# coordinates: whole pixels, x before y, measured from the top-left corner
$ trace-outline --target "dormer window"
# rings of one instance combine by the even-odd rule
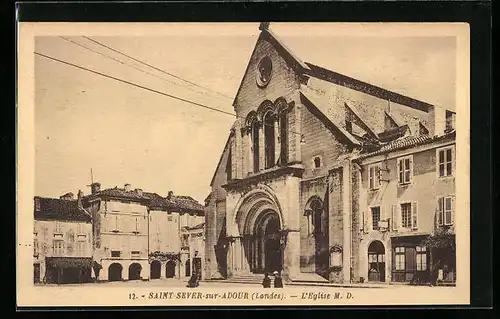
[[[450,111],[447,110],[446,113],[446,122],[445,133],[450,132],[454,129],[454,113]]]

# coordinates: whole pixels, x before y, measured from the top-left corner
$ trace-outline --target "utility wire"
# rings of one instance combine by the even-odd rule
[[[54,61],[74,67],[104,77],[136,87],[142,89],[174,99],[207,109],[218,112],[238,118],[245,119],[245,118],[232,113],[209,106],[196,102],[160,91],[153,89],[147,87],[142,85],[125,80],[116,77],[97,71],[62,60],[40,53],[34,51],[34,54]],[[295,132],[290,130],[291,133],[298,134],[303,136],[303,133]],[[268,125],[264,123],[262,124],[271,127],[275,127],[272,125]]]
[[[71,43],[97,54],[110,59],[119,63],[130,67],[139,71],[155,77],[163,80],[169,83],[180,86],[191,91],[202,94],[206,95],[206,93],[202,92],[175,82],[168,79],[164,77],[159,76],[155,74],[144,70],[119,60],[95,50],[77,42],[71,40],[65,37],[61,36],[58,36],[61,38]]]
[[[225,97],[229,99],[233,100],[233,98],[220,92],[207,88],[190,81],[166,71],[149,64],[143,61],[126,54],[120,51],[102,43],[89,37],[85,36],[82,36],[85,38],[97,44],[115,52],[127,57],[135,61],[145,65],[161,72],[178,79],[193,85],[215,93]]]

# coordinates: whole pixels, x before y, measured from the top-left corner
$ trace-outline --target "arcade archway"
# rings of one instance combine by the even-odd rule
[[[161,262],[157,260],[154,260],[151,262],[150,269],[151,267],[150,272],[151,272],[150,277],[152,279],[159,279],[161,276]]]
[[[121,281],[122,279],[122,272],[123,268],[121,264],[117,263],[114,263],[110,265],[108,269],[108,280],[111,281]]]
[[[176,265],[174,261],[170,260],[166,262],[166,278],[174,278],[175,276],[175,271]]]
[[[128,279],[131,280],[137,280],[141,279],[140,273],[141,275],[142,266],[138,263],[132,263],[129,267],[129,274]]]

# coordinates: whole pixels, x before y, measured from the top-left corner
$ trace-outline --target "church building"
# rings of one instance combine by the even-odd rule
[[[357,281],[361,275],[367,277],[365,267],[358,267],[360,236],[359,182],[368,175],[359,173],[367,161],[367,157],[386,145],[410,138],[438,135],[447,115],[445,111],[430,104],[372,85],[301,60],[271,31],[268,23],[261,23],[259,36],[233,103],[236,117],[211,183],[211,192],[205,202],[205,272],[207,279],[232,278],[280,271],[287,282],[320,281],[339,283]],[[363,157],[362,161],[355,162],[357,157]]]

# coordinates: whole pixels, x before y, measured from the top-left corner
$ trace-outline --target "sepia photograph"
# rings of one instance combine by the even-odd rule
[[[344,305],[469,304],[470,273],[469,168],[469,27],[463,23],[199,23],[20,23],[18,46],[17,297],[19,306],[276,305]]]

